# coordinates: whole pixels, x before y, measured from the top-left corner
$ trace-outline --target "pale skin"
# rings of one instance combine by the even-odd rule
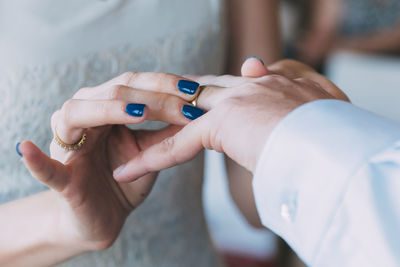
[[[269,74],[259,78],[251,78],[228,76],[215,77],[207,76],[198,79],[209,84],[199,97],[198,105],[209,112],[185,126],[174,135],[166,138],[142,151],[127,163],[114,170],[114,178],[122,183],[135,180],[147,173],[170,167],[188,161],[204,148],[224,153],[249,171],[254,172],[261,151],[275,125],[289,113],[303,104],[320,99],[336,99],[348,101],[347,96],[329,80],[302,63],[290,60],[283,60],[266,68],[260,63],[248,61],[243,64],[243,73],[255,69],[260,72],[264,71]],[[168,135],[161,130],[149,134],[153,138]]]
[[[34,177],[51,188],[51,190],[20,199],[0,206],[0,228],[5,230],[0,237],[0,266],[49,266],[88,251],[105,249],[111,245],[117,236],[128,214],[144,200],[149,193],[156,178],[156,173],[146,175],[145,179],[133,183],[123,184],[114,181],[111,175],[113,168],[131,158],[142,149],[159,140],[147,137],[147,132],[136,132],[134,137],[124,126],[99,126],[89,129],[92,135],[80,153],[65,153],[52,142],[51,153],[55,160],[46,161],[47,157],[32,142],[22,142],[19,149],[23,156],[23,161]],[[235,41],[230,42],[230,55],[240,55],[235,62],[229,63],[231,73],[238,73],[243,58],[256,54],[268,62],[278,58],[279,42],[274,22],[277,14],[273,11],[278,1],[262,1],[258,0],[248,4],[246,10],[233,5],[228,6],[230,11],[235,13],[235,20],[230,20],[231,33],[235,34]],[[115,83],[111,81],[95,88],[106,88],[107,92],[102,101],[107,101],[119,96],[125,100],[115,99],[110,109],[120,111],[118,118],[108,122],[112,124],[139,123],[145,119],[158,119],[179,125],[187,124],[188,120],[180,115],[180,104],[192,99],[175,91],[176,99],[169,101],[161,101],[149,92],[136,93],[134,99],[126,95],[130,88],[115,87]],[[79,127],[95,126],[100,124],[86,124],[96,116],[85,117],[87,121],[76,125],[77,121],[64,116],[65,111],[78,109],[89,102],[71,100],[53,117],[52,124],[53,131],[57,127],[57,132],[65,142],[71,142],[80,135]],[[147,104],[144,116],[139,119],[122,114],[122,107],[129,100]],[[253,24],[245,24],[240,31],[235,28],[246,21],[239,17],[249,15],[249,9],[270,12],[271,17],[260,12],[252,17]],[[88,95],[89,88],[79,92],[83,95],[74,95],[85,100],[101,101],[96,95]],[[267,29],[252,35],[254,23],[264,25],[267,19]],[[102,146],[96,150],[93,145],[94,140],[102,140]],[[97,209],[105,203],[113,203],[106,209]],[[172,126],[169,130],[171,135],[180,128]],[[95,178],[87,174],[92,171],[98,172]],[[156,106],[160,102],[172,104],[168,106]],[[109,152],[98,157],[100,149]],[[244,38],[255,40],[251,46]],[[89,159],[88,155],[96,155],[95,161]],[[156,112],[162,108],[170,110],[167,112]],[[114,140],[122,138],[123,142],[116,144]],[[126,79],[129,73],[116,79]],[[130,152],[121,151],[122,146]],[[54,121],[63,122],[56,126]],[[100,111],[108,112],[106,108]],[[100,105],[106,107],[105,102]],[[157,89],[157,94],[162,93]]]
[[[174,83],[169,87],[164,83],[161,90],[159,82],[165,74],[144,74],[126,73],[100,86],[82,89],[58,111],[52,117],[52,128],[66,143],[73,143],[75,136],[81,136],[81,132],[84,127],[90,137],[79,151],[68,152],[52,142],[51,149],[52,160],[28,140],[20,144],[19,150],[23,156],[22,160],[33,176],[52,190],[2,205],[0,209],[3,218],[0,222],[0,227],[8,230],[1,234],[0,260],[1,266],[46,266],[51,265],[87,251],[105,249],[113,243],[130,212],[144,200],[150,191],[157,175],[156,173],[148,174],[141,182],[118,184],[113,178],[112,173],[114,169],[134,156],[142,149],[146,148],[146,139],[142,138],[140,142],[125,125],[139,123],[146,119],[156,119],[182,126],[190,121],[180,113],[181,106],[193,97],[184,94],[176,89],[177,80],[169,80]],[[127,114],[124,109],[126,104],[139,101],[147,105],[142,117],[134,117]],[[164,90],[174,90],[176,95],[160,93]],[[139,86],[142,90],[132,89]],[[137,137],[144,133],[137,132]]]
[[[182,115],[181,108],[197,95],[187,95],[178,90],[176,85],[179,80],[187,78],[163,73],[126,73],[96,87],[81,89],[52,116],[52,128],[65,143],[75,143],[85,131],[89,137],[82,148],[76,151],[66,151],[54,142],[50,145],[52,159],[39,150],[33,143],[28,141],[22,142],[19,148],[24,163],[34,177],[52,189],[42,193],[0,206],[0,212],[13,220],[1,220],[0,226],[7,230],[2,236],[0,259],[2,266],[23,266],[27,264],[42,266],[51,265],[87,251],[107,249],[116,239],[128,214],[143,201],[149,193],[155,180],[157,173],[153,172],[132,183],[120,183],[115,181],[112,174],[114,169],[137,155],[142,150],[174,134],[190,121]],[[162,135],[153,135],[151,131],[137,131],[133,134],[124,124],[142,123],[145,119],[160,120],[172,124],[162,131]],[[142,117],[129,116],[124,109],[127,104],[139,102],[147,104]],[[18,213],[21,208],[24,212]]]
[[[341,92],[327,80],[301,64],[289,61],[276,64],[267,69],[257,59],[249,59],[243,67],[243,74],[272,74],[259,78],[243,78],[231,76],[216,77],[212,76],[200,77],[200,82],[209,84],[199,98],[199,105],[210,112],[188,124],[185,117],[179,117],[172,108],[165,110],[157,106],[161,101],[154,101],[163,91],[163,106],[178,107],[194,96],[183,95],[176,88],[176,83],[181,77],[169,74],[147,73],[128,73],[95,88],[84,88],[74,96],[80,98],[69,100],[53,117],[52,126],[61,138],[74,142],[74,136],[80,136],[85,130],[90,138],[81,150],[66,152],[53,143],[51,148],[53,160],[28,141],[23,142],[19,148],[25,164],[35,178],[49,186],[52,190],[1,206],[2,212],[15,218],[15,211],[22,207],[28,209],[15,221],[1,221],[2,227],[12,230],[1,237],[8,243],[2,249],[2,266],[43,265],[50,265],[86,251],[104,249],[111,245],[117,236],[129,212],[141,203],[151,188],[155,178],[154,171],[189,160],[204,147],[223,152],[249,171],[253,171],[260,148],[260,142],[264,142],[273,126],[292,109],[308,101],[323,98],[346,98]],[[146,118],[159,119],[163,116],[164,121],[176,124],[159,131],[138,131],[133,136],[123,124],[138,123]],[[124,113],[122,107],[149,94],[153,94],[142,117],[131,117]],[[246,120],[253,135],[252,142],[238,143],[248,132],[237,132],[235,137],[229,133],[237,128],[237,118]],[[243,115],[243,107],[254,121]],[[253,116],[268,111],[269,116]],[[125,183],[139,177],[143,178],[131,183]],[[41,216],[37,216],[37,207],[41,208]],[[123,163],[124,168],[114,169]],[[102,111],[97,108],[100,100]],[[268,106],[267,111],[258,108]],[[279,73],[289,78],[271,73]]]

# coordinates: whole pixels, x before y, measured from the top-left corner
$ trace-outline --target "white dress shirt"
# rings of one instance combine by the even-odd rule
[[[299,107],[282,120],[272,133],[265,146],[259,160],[253,181],[253,186],[257,207],[263,224],[284,238],[289,244],[308,265],[315,266],[400,266],[400,125],[396,123],[342,101],[332,100],[319,100]]]

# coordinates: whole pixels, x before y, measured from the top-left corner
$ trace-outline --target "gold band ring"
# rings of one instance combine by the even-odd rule
[[[193,106],[197,107],[198,99],[201,93],[206,86],[200,86],[198,90],[198,93],[194,99],[190,102]]]
[[[54,134],[54,139],[57,144],[62,148],[68,151],[72,151],[80,149],[86,141],[87,137],[86,133],[83,134],[80,140],[73,144],[67,144],[63,142],[57,134],[56,130]]]

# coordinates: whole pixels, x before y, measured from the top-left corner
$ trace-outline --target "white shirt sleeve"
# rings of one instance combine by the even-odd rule
[[[291,113],[280,122],[270,136],[259,159],[253,181],[253,186],[257,207],[263,224],[284,238],[288,243],[309,266],[400,266],[400,125],[345,102],[334,100],[319,100],[302,106]]]

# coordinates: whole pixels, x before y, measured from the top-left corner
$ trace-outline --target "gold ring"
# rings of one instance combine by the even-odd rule
[[[197,107],[197,105],[198,99],[202,91],[206,86],[200,86],[198,90],[198,93],[194,99],[190,102],[193,106]]]
[[[54,139],[57,144],[64,149],[68,151],[72,151],[80,149],[86,141],[87,137],[86,133],[83,134],[80,140],[73,144],[67,144],[63,142],[57,134],[56,130],[54,134]]]

